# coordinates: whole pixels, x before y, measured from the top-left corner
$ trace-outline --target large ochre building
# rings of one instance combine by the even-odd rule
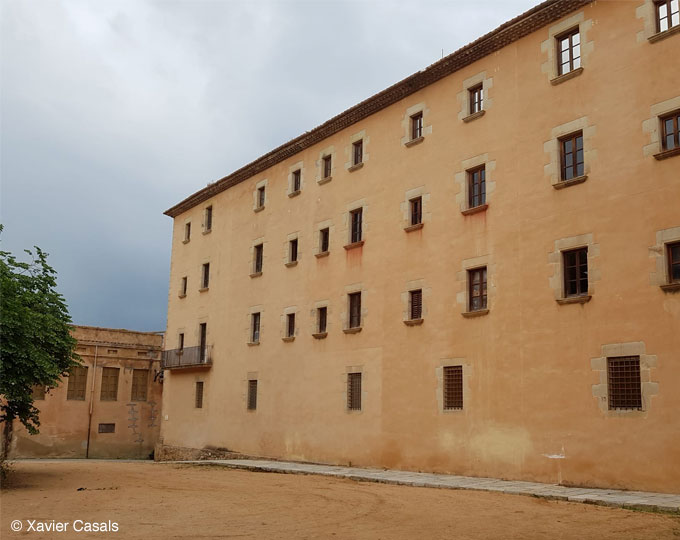
[[[218,449],[285,459],[442,472],[579,485],[679,492],[680,480],[680,24],[677,0],[602,2],[549,0],[448,56],[194,194],[165,212],[174,219],[161,435],[163,448]]]

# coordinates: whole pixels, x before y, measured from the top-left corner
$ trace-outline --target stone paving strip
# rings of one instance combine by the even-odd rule
[[[225,466],[229,468],[281,473],[304,474],[311,474],[390,484],[451,489],[464,489],[533,496],[543,498],[643,510],[676,513],[680,514],[680,494],[672,494],[592,488],[568,487],[552,484],[439,474],[393,470],[369,469],[350,467],[262,460],[230,459],[226,460],[175,461],[161,463]]]

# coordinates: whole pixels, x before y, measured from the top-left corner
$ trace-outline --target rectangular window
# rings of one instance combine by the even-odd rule
[[[98,433],[115,433],[115,423],[101,423],[99,424],[98,425]]]
[[[417,290],[413,290],[409,292],[409,303],[410,319],[413,320],[422,319],[422,289]]]
[[[255,245],[254,252],[254,265],[253,272],[258,273],[262,272],[263,266],[263,244]]]
[[[262,315],[259,312],[251,314],[251,343],[259,343],[260,339],[260,315]]]
[[[587,257],[588,251],[587,247],[563,252],[564,280],[564,291],[565,297],[570,297],[588,295],[588,272]]]
[[[359,328],[361,325],[361,292],[356,292],[348,295],[349,307],[349,328]]]
[[[206,232],[207,232],[211,231],[212,227],[212,223],[213,211],[212,206],[209,206],[205,208],[204,222],[204,227]]]
[[[321,307],[317,309],[317,333],[325,333],[327,330],[327,307]]]
[[[456,410],[463,409],[463,371],[462,366],[445,366],[443,369],[443,406],[444,410]]]
[[[202,266],[202,271],[201,288],[205,289],[209,287],[210,268],[210,264],[205,262]]]
[[[247,408],[249,410],[256,410],[257,406],[257,396],[258,380],[248,380]]]
[[[294,239],[289,241],[289,262],[296,262],[298,259],[298,239]]]
[[[416,225],[422,223],[422,197],[412,198],[409,202],[410,210],[410,225]]]
[[[87,383],[87,376],[88,368],[85,366],[76,366],[71,368],[68,378],[67,396],[67,400],[85,400],[85,395]]]
[[[668,30],[673,27],[680,25],[680,4],[679,0],[666,0],[658,1],[655,1],[656,8],[657,28],[658,33]]]
[[[32,388],[32,398],[34,401],[37,400],[44,400],[45,398],[45,386],[43,385],[34,385]]]
[[[669,279],[669,283],[680,283],[680,242],[676,242],[678,243],[667,244],[667,251]]]
[[[484,267],[473,269],[468,271],[469,292],[469,311],[475,311],[487,309],[487,268]]]
[[[292,173],[292,192],[297,192],[301,190],[301,170],[300,169],[296,170]]]
[[[265,206],[265,186],[262,186],[257,189],[257,208],[261,208]]]
[[[197,381],[195,385],[195,408],[202,408],[203,406],[204,385],[204,381]]]
[[[191,236],[191,224],[192,223],[188,222],[186,223],[185,224],[184,237],[184,241],[187,242],[190,240]]]
[[[557,37],[558,67],[558,74],[563,75],[581,67],[580,46],[580,36],[579,29],[576,28],[568,32]]]
[[[561,159],[561,180],[564,181],[584,175],[584,162],[583,135],[582,131],[580,131],[559,139]]]
[[[632,356],[628,357],[607,358],[607,369],[608,391],[609,401],[608,406],[610,410],[619,409],[638,410],[642,410],[642,403],[640,369],[640,360],[638,356]]]
[[[362,163],[363,159],[363,140],[360,140],[353,143],[353,157],[352,164],[355,165]]]
[[[188,279],[185,275],[185,277],[182,277],[181,281],[180,292],[180,296],[186,296],[187,292],[188,283]]]
[[[185,336],[184,333],[179,333],[178,336],[178,349],[179,351],[183,351],[184,347]]]
[[[662,131],[662,150],[671,150],[676,148],[680,148],[680,111],[677,111],[669,115],[661,117]]]
[[[331,154],[323,157],[323,178],[329,178],[331,177],[332,169],[332,158]]]
[[[351,231],[350,243],[354,243],[362,241],[362,208],[358,208],[350,212]]]
[[[134,369],[133,374],[131,396],[131,401],[147,401],[148,377],[149,373],[149,369]]]
[[[483,86],[480,82],[480,84],[473,87],[469,89],[469,114],[474,114],[483,110]]]
[[[286,336],[289,337],[294,337],[295,335],[295,313],[289,313],[291,314],[287,314],[286,323]]]
[[[325,228],[320,230],[319,234],[320,236],[319,240],[320,242],[320,253],[324,253],[329,251],[329,239],[330,233],[329,228]]]
[[[481,166],[481,167],[467,171],[468,179],[468,203],[470,208],[474,208],[485,204],[486,200],[485,171],[485,166]]]
[[[200,344],[199,355],[199,359],[200,363],[205,363],[207,360],[207,323],[201,323],[199,326],[199,340]]]
[[[347,410],[361,410],[362,400],[362,373],[347,373]]]
[[[420,112],[415,114],[410,117],[411,129],[411,139],[414,140],[419,138],[423,136],[423,114],[424,113]]]
[[[101,391],[100,396],[100,401],[117,401],[117,396],[120,368],[104,367],[102,370]]]

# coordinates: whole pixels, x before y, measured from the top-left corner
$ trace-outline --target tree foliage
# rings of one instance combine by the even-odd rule
[[[39,425],[39,412],[33,404],[33,386],[55,387],[71,367],[79,364],[79,358],[75,353],[76,340],[71,336],[71,320],[63,296],[56,291],[56,271],[47,264],[47,254],[35,246],[35,251],[25,250],[32,262],[19,262],[11,253],[0,251],[0,396],[0,419],[8,425],[15,419],[19,419],[31,434],[37,433]]]

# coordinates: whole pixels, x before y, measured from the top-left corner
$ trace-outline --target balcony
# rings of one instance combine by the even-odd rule
[[[162,369],[200,368],[209,369],[212,365],[212,346],[208,346],[204,348],[198,346],[193,347],[186,347],[182,349],[178,349],[163,351],[162,358]]]

